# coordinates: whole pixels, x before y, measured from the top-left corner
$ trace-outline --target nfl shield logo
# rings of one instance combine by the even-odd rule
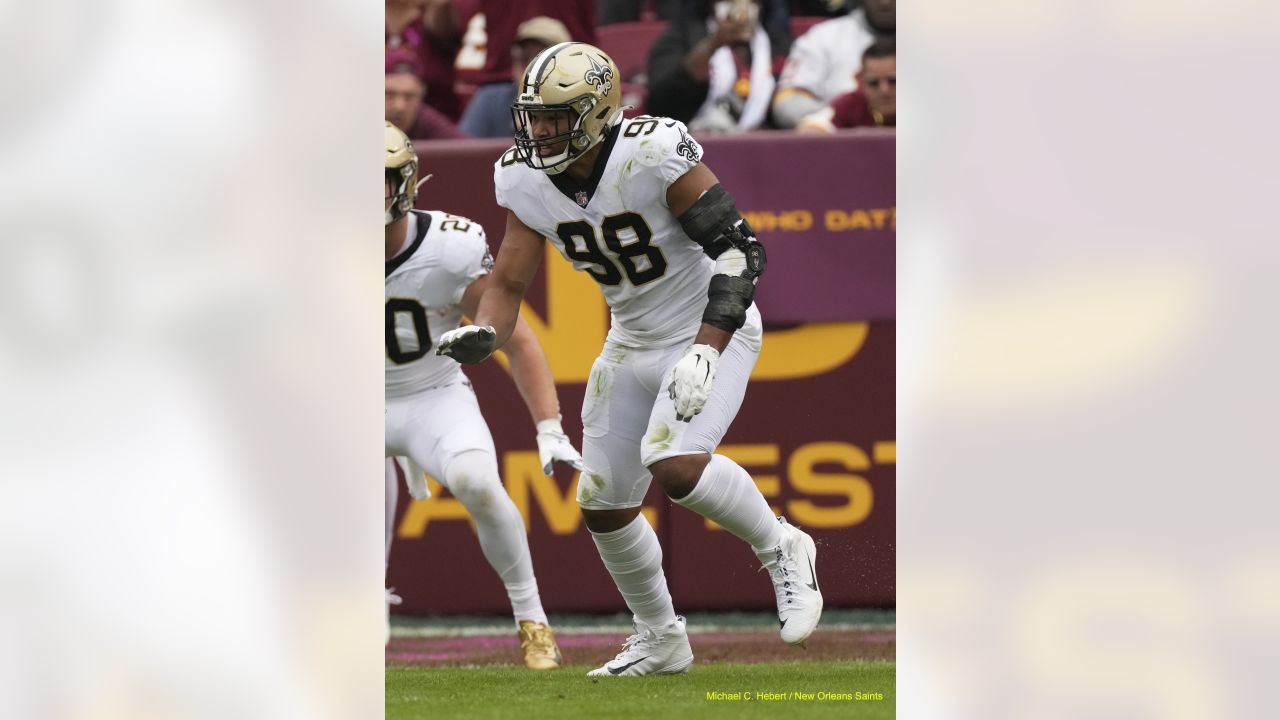
[[[589,199],[587,193],[584,191],[577,191],[575,195],[575,199],[578,205],[585,208],[588,203]]]

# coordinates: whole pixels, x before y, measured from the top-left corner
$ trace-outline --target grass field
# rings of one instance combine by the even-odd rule
[[[806,650],[787,647],[776,638],[776,618],[766,614],[710,614],[689,616],[689,629],[697,660],[687,676],[588,679],[585,673],[613,656],[629,629],[624,617],[565,616],[552,618],[569,665],[553,672],[532,672],[519,665],[518,647],[508,619],[452,618],[417,619],[397,618],[388,650],[385,678],[386,718],[392,720],[439,718],[653,718],[657,719],[774,717],[889,718],[895,717],[895,652],[893,611],[828,611]]]
[[[433,718],[526,718],[530,719],[666,717],[671,718],[738,718],[790,716],[798,717],[876,719],[894,717],[894,662],[803,662],[756,664],[721,663],[696,666],[685,676],[598,679],[584,677],[590,666],[568,666],[557,671],[536,673],[517,667],[444,668],[388,667],[386,671],[386,720],[413,720]],[[883,700],[817,700],[818,692],[842,694],[881,693]],[[742,699],[708,700],[707,692],[738,693]],[[755,693],[779,693],[787,696],[783,700],[756,699]],[[813,694],[813,699],[793,699],[792,692]]]

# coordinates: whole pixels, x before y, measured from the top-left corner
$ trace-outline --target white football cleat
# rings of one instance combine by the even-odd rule
[[[816,578],[816,547],[812,537],[779,516],[784,538],[778,547],[757,555],[769,573],[775,589],[781,637],[786,644],[803,646],[818,624],[824,603]]]
[[[675,622],[662,628],[651,628],[634,618],[636,633],[627,639],[622,650],[615,658],[604,665],[587,673],[591,677],[628,676],[642,676],[686,673],[693,660],[693,654],[687,636],[685,619],[678,616]]]

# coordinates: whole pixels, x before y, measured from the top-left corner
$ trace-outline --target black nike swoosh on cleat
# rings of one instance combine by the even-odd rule
[[[779,624],[780,625],[780,629],[784,628],[788,620],[786,619],[780,619]]]
[[[815,591],[819,590],[816,584],[816,574],[814,571],[811,559],[808,559],[810,569],[811,577],[811,582],[807,585]]]
[[[618,675],[627,669],[635,665],[644,660],[648,659],[648,655],[644,658],[642,658],[633,662],[615,669],[616,668],[608,668],[609,672],[614,675]]]

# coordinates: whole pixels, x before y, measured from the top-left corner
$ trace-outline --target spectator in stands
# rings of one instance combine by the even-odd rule
[[[877,39],[895,37],[896,0],[864,0],[863,7],[849,15],[820,23],[798,38],[783,70],[772,105],[774,123],[777,127],[794,128],[802,118],[819,110],[838,96],[857,89],[856,75],[860,61],[855,48],[866,47]]]
[[[553,45],[571,40],[564,23],[549,17],[539,16],[526,21],[517,28],[511,51],[511,81],[502,84],[506,92],[500,98],[496,89],[491,90],[491,95],[485,102],[492,103],[493,111],[468,113],[466,129],[477,137],[508,137],[514,134],[511,107],[516,98],[516,85],[527,66],[538,53]]]
[[[421,69],[419,77],[425,86],[430,89],[428,103],[452,121],[459,119],[462,108],[454,87],[455,77],[454,60],[460,45],[460,33],[456,11],[451,0],[385,0],[385,47],[387,51],[405,50],[416,54]]]
[[[792,14],[796,16],[820,16],[835,17],[844,15],[857,9],[862,4],[862,0],[792,0]]]
[[[680,0],[598,0],[598,26],[627,22],[641,21],[644,6],[649,5],[658,19],[669,21],[678,18],[680,13]]]
[[[858,89],[839,96],[824,108],[802,119],[798,127],[799,131],[829,133],[838,129],[873,126],[883,126],[892,127],[896,125],[896,63],[895,40],[882,39],[876,41],[864,51],[858,77]]]
[[[781,0],[729,0],[691,3],[681,19],[672,23],[655,44],[649,58],[649,112],[687,122],[691,129],[714,132],[751,130],[762,126],[767,119],[769,102],[775,86],[775,68],[785,56],[791,41],[785,2]]]
[[[596,0],[480,0],[479,10],[484,16],[484,26],[487,37],[483,69],[472,76],[479,86],[463,114],[460,126],[463,131],[475,137],[512,136],[511,105],[514,99],[514,83],[512,79],[513,49],[519,29],[525,21],[542,16],[558,20],[569,35],[567,39],[596,44],[595,30]]]
[[[466,137],[448,117],[424,102],[428,89],[421,79],[421,67],[416,55],[406,50],[395,50],[387,53],[385,61],[385,118],[413,140],[461,138]]]

